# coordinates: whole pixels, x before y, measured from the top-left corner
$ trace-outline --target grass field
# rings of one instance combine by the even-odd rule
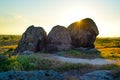
[[[0,58],[0,71],[15,70],[32,70],[45,69],[49,69],[48,67],[49,65],[51,70],[52,69],[59,71],[63,71],[61,70],[65,71],[73,69],[77,69],[82,67],[87,68],[91,67],[91,65],[85,64],[87,65],[78,64],[74,65],[76,64],[68,64],[64,63],[66,64],[60,63],[60,64],[59,66],[58,63],[60,62],[54,61],[52,61],[52,62],[48,60],[40,58],[40,57],[34,55],[32,56],[13,56],[10,58],[6,60],[6,56],[1,55]],[[100,52],[100,56],[106,59],[109,59],[120,60],[120,37],[118,38],[97,38],[95,42],[95,48]],[[0,54],[3,54],[8,55],[9,52],[14,51],[15,47],[16,48],[21,37],[20,35],[0,35]],[[91,53],[91,52],[88,54],[84,54],[84,55],[81,53],[75,50],[70,50],[72,51],[67,51],[67,53],[71,54],[71,56],[86,58],[90,58],[91,56],[88,55],[92,54],[92,57],[95,57],[97,56]],[[102,69],[114,69],[120,66],[120,63],[119,62],[113,65],[111,65],[103,66]],[[27,63],[27,65],[25,61],[29,61]],[[4,61],[6,62],[2,62],[2,60]],[[42,65],[43,63],[44,65],[44,66]],[[98,55],[97,57],[99,57]],[[94,70],[94,67],[93,68]]]
[[[112,59],[120,59],[120,37],[116,38],[97,38],[96,42],[95,40],[95,45],[98,50],[99,50],[101,55],[103,58]]]
[[[101,57],[109,59],[120,59],[120,37],[115,38],[117,37],[113,38],[97,38],[95,42],[95,47],[100,53]],[[14,50],[16,48],[21,37],[20,35],[0,35],[0,53],[8,51],[9,49],[13,49]],[[74,55],[79,56],[88,57],[86,56],[90,57],[88,55],[84,54],[85,55],[78,53],[80,52],[78,52],[74,50],[68,52],[71,53],[74,57]],[[91,56],[95,56],[97,55],[93,55]]]
[[[13,48],[11,49],[15,49],[18,44],[19,41],[21,37],[20,35],[0,35],[0,53],[3,52],[8,51],[6,50]]]

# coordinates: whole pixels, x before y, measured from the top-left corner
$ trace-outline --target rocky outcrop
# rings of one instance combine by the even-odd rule
[[[46,33],[42,27],[38,27],[30,26],[25,32],[22,36],[21,40],[19,42],[18,46],[15,51],[16,52],[21,54],[25,52],[23,51],[27,51],[25,50],[34,52],[41,51],[44,49],[46,42],[46,35],[47,37]]]
[[[75,78],[71,80],[120,80],[120,70],[118,69],[114,71],[112,70],[113,71],[109,70],[93,70],[93,71],[89,69],[86,69],[86,72],[85,69],[83,73],[83,71],[76,70],[72,70],[68,72],[65,72],[63,75],[64,78],[68,77],[66,78],[68,79],[64,79],[64,80],[68,80],[72,78],[73,78]],[[71,77],[71,78],[67,78],[69,77]]]
[[[67,50],[71,49],[71,38],[68,31],[65,27],[57,25],[58,26],[53,27],[53,28],[48,35],[47,44],[46,50],[49,51],[54,51],[63,50]]]
[[[73,23],[68,26],[68,30],[71,36],[72,41],[72,45],[74,48],[81,47],[85,47],[94,48],[94,42],[96,38],[96,37],[99,33],[98,29],[95,23],[92,19],[88,18],[86,18],[84,19],[79,22],[75,22]]]
[[[46,71],[45,70],[42,70],[38,71],[15,71],[1,72],[0,75],[0,80],[63,80],[62,76],[58,73],[54,71],[50,70]]]
[[[99,33],[98,29],[95,23],[92,19],[88,18],[86,18],[84,19],[79,22],[75,22],[70,25],[69,25],[67,29],[63,26],[60,26],[58,25],[54,27],[53,28],[48,35],[47,37],[46,33],[42,27],[38,27],[30,26],[25,32],[22,36],[21,40],[19,42],[18,46],[15,51],[15,53],[26,54],[28,53],[29,54],[40,51],[53,51],[66,50],[70,50],[72,48],[81,48],[79,47],[88,48],[94,48],[94,42],[96,38],[96,37]]]
[[[84,74],[81,78],[81,80],[114,80],[111,72],[107,70],[97,70],[99,71],[95,71],[88,73]]]
[[[79,70],[64,72],[65,73],[61,74],[55,71],[51,70],[39,70],[35,71],[12,71],[0,72],[0,80],[120,80],[120,76],[119,76],[120,74],[118,73],[117,77],[115,73],[113,76],[113,73],[111,71],[107,70],[98,70],[87,73],[79,71]]]

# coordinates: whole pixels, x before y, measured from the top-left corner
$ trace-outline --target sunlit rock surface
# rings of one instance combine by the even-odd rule
[[[95,23],[92,19],[88,18],[86,18],[80,21],[75,22],[71,24],[68,26],[68,30],[71,36],[72,41],[72,45],[74,48],[81,47],[85,47],[94,48],[94,42],[96,38],[96,37],[99,33],[98,29]]]

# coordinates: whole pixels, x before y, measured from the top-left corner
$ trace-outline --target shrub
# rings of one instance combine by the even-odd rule
[[[22,67],[20,63],[16,61],[16,57],[12,56],[13,57],[9,58],[0,65],[0,71],[4,71],[15,70],[22,70]]]
[[[18,56],[16,60],[23,66],[24,70],[36,70],[45,69],[49,69],[49,66],[53,65],[52,64],[52,62],[50,60],[41,58],[40,56],[35,55],[31,54],[33,55],[24,55]]]
[[[5,55],[1,54],[0,55],[0,64],[8,59],[7,58]]]
[[[36,55],[20,55],[18,56],[12,56],[12,57],[7,59],[7,60],[2,63],[1,63],[0,67],[0,71],[4,71],[15,70],[20,70],[18,71],[25,70],[36,70],[45,69],[49,69],[51,67],[52,63],[50,60],[46,59],[44,59]]]

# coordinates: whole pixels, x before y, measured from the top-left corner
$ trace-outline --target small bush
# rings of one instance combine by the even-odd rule
[[[9,58],[0,65],[0,71],[4,71],[15,70],[22,70],[22,67],[20,63],[16,61],[16,57],[12,56],[14,57]]]
[[[4,71],[15,70],[20,70],[18,71],[25,70],[35,70],[48,69],[52,66],[52,62],[50,60],[46,59],[44,59],[36,55],[22,55],[18,56],[12,56],[12,57],[7,59],[7,60],[2,63],[1,63],[0,67],[0,71]]]
[[[41,58],[40,56],[34,55],[20,55],[22,56],[18,56],[16,60],[23,66],[24,70],[36,70],[45,69],[49,69],[49,68],[52,64],[52,62],[50,60]]]
[[[7,56],[6,56],[2,54],[0,54],[0,63],[1,63],[7,60]]]

